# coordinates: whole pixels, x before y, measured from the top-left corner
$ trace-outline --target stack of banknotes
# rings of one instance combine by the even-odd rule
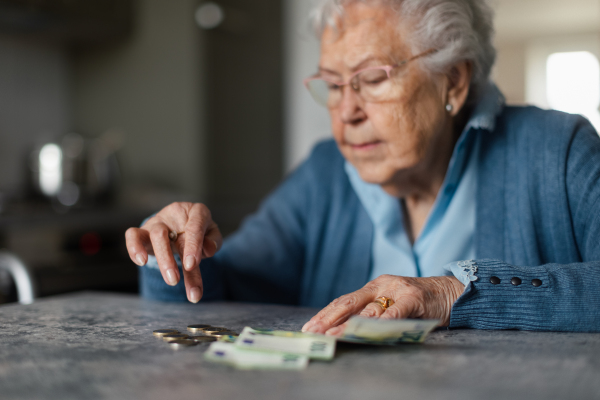
[[[377,345],[394,345],[402,343],[422,343],[427,335],[438,325],[439,320],[387,320],[370,318],[352,317],[342,335],[338,337],[292,331],[281,331],[246,327],[239,336],[225,336],[212,343],[204,355],[208,361],[229,365],[239,369],[260,369],[301,370],[306,368],[310,359],[321,360],[333,360],[337,341],[344,342]]]

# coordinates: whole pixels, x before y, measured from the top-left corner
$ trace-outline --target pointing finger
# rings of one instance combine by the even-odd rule
[[[197,303],[201,299],[203,292],[203,284],[200,269],[198,265],[190,271],[183,269],[184,280],[185,282],[186,292],[188,300],[193,303]]]
[[[178,282],[180,278],[177,265],[175,261],[171,247],[171,242],[169,238],[169,230],[164,223],[157,223],[150,229],[150,237],[161,273],[165,282],[174,287]]]
[[[190,210],[187,222],[185,226],[185,245],[184,252],[182,256],[182,260],[185,270],[190,271],[197,267],[201,260],[202,249],[204,244],[204,236],[212,221],[210,212],[203,204],[194,204]]]

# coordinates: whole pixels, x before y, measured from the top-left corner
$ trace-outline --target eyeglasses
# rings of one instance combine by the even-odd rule
[[[319,76],[308,77],[303,82],[316,102],[328,108],[336,108],[340,104],[343,97],[343,86],[349,85],[365,102],[379,102],[388,101],[396,98],[399,93],[399,85],[396,79],[392,79],[391,71],[421,57],[426,56],[438,51],[435,49],[430,49],[394,65],[390,65],[371,67],[360,70],[351,75],[347,82],[343,82],[337,81],[331,78]]]

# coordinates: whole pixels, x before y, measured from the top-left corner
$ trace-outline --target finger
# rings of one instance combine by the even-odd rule
[[[152,247],[148,230],[136,228],[129,228],[125,233],[127,251],[132,261],[140,266],[144,266],[147,262],[148,258],[148,254],[153,254]]]
[[[203,286],[201,274],[199,266],[197,266],[190,271],[183,269],[183,273],[186,290],[187,297],[189,301],[193,303],[197,303],[201,299],[203,292]]]
[[[200,270],[198,264],[190,270],[186,270],[185,265],[182,269],[187,298],[191,303],[197,303],[202,296],[203,288],[202,280]],[[184,259],[186,238],[186,233],[179,235],[175,241],[171,241],[171,248],[173,252],[179,254],[182,261]]]
[[[189,211],[188,218],[185,227],[185,244],[182,255],[182,261],[185,270],[191,271],[199,265],[201,258],[202,250],[204,243],[204,236],[212,221],[210,212],[203,204],[194,204]]]
[[[373,286],[367,285],[361,289],[352,293],[342,296],[335,300],[322,310],[303,327],[303,331],[315,333],[324,333],[331,328],[343,323],[351,316],[357,314],[364,309],[366,305],[374,300],[376,292],[374,291]]]
[[[405,318],[418,317],[416,312],[418,309],[418,302],[414,298],[408,297],[403,297],[398,300],[381,314],[380,318],[385,319],[401,319]]]
[[[176,240],[174,240],[174,241],[170,238],[171,249],[173,254],[177,254],[179,255],[181,260],[185,257],[183,257],[185,245],[185,233],[182,233],[177,236]]]
[[[189,210],[191,209],[192,203],[173,203],[161,210],[161,211],[157,216],[155,221],[150,220],[155,224],[158,222],[165,224],[169,230],[169,234],[176,233],[176,239],[172,240],[171,236],[168,237],[171,241],[171,249],[173,254],[178,254],[183,262],[183,253],[185,238],[185,227],[189,217]]]
[[[161,273],[166,283],[172,286],[176,285],[180,278],[177,265],[175,261],[171,247],[171,242],[168,235],[169,231],[168,227],[163,223],[158,223],[153,225],[150,231],[150,238]]]
[[[204,238],[203,251],[203,257],[209,258],[215,255],[217,251],[221,248],[223,240],[219,229],[216,223],[212,222],[207,230]]]
[[[370,302],[372,303],[367,304],[364,309],[360,312],[359,316],[370,318],[376,318],[381,316],[384,312],[385,311],[381,305],[375,302]]]
[[[365,307],[358,315],[362,317],[372,318],[376,318],[382,315],[385,311],[382,306],[375,302],[371,302],[365,306]],[[335,327],[331,328],[325,332],[326,335],[335,336],[340,336],[343,332],[347,326],[347,322],[342,324]]]
[[[331,328],[324,333],[329,336],[333,336],[338,337],[342,335],[348,323],[346,322],[342,324],[335,327]]]

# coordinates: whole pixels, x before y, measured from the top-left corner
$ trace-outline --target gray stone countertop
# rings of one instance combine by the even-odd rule
[[[206,323],[239,331],[245,326],[297,330],[317,311],[313,309],[268,305],[231,303],[183,304],[149,302],[134,296],[90,292],[44,299],[30,305],[9,305],[0,307],[0,399],[79,399],[304,399],[569,399],[600,399],[600,334],[522,332],[518,331],[439,330],[432,333],[424,344],[383,347],[338,344],[334,360],[330,362],[311,362],[306,371],[239,371],[204,361],[202,355],[208,344],[175,351],[152,335],[153,329],[174,328],[183,332],[189,324]]]

